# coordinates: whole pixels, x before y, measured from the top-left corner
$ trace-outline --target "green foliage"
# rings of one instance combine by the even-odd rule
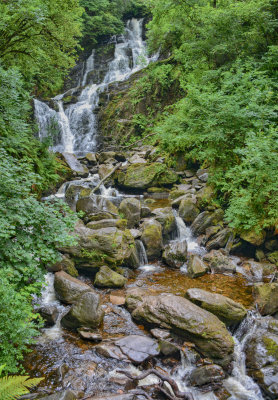
[[[13,400],[17,399],[21,396],[29,393],[29,389],[39,384],[43,378],[37,378],[31,379],[27,376],[10,376],[8,377],[0,377],[0,400]],[[5,365],[1,365],[0,368],[0,376],[5,366]]]
[[[148,0],[153,17],[149,25],[148,40],[151,51],[161,50],[169,59],[167,68],[157,65],[156,73],[152,78],[152,86],[160,85],[166,69],[169,75],[167,81],[178,81],[182,98],[172,107],[165,110],[161,118],[153,121],[162,148],[172,155],[183,153],[187,161],[211,167],[211,181],[226,211],[226,216],[232,226],[240,230],[270,228],[278,223],[277,195],[277,185],[275,179],[277,152],[277,133],[276,129],[278,117],[277,97],[278,33],[278,3],[271,0],[247,0],[243,2],[232,0],[158,0]]]

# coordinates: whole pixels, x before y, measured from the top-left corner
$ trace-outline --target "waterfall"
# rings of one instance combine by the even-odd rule
[[[139,259],[140,267],[148,264],[148,260],[147,255],[143,242],[140,240],[136,240],[136,247],[139,255]]]
[[[130,75],[146,66],[150,62],[156,59],[157,55],[151,58],[147,57],[146,47],[142,37],[143,23],[143,19],[139,20],[134,18],[127,22],[124,34],[116,41],[114,59],[109,63],[107,72],[102,83],[97,84],[93,83],[84,88],[75,104],[70,104],[65,110],[63,104],[63,94],[55,97],[53,100],[57,104],[59,111],[57,112],[42,102],[35,100],[35,114],[39,127],[39,137],[43,138],[48,136],[52,120],[54,119],[58,122],[61,139],[52,146],[53,151],[76,153],[78,155],[82,155],[95,150],[96,146],[97,130],[97,120],[95,111],[99,103],[99,94],[107,89],[108,85],[113,82],[119,82],[128,79]],[[82,81],[82,85],[86,85],[88,74],[94,70],[95,60],[94,50],[86,62],[86,66]]]
[[[175,220],[176,218],[177,234],[177,239],[175,240],[182,240],[186,239],[189,252],[195,254],[202,255],[206,252],[204,248],[200,246],[199,245],[196,240],[193,236],[190,228],[186,226],[186,225],[183,220],[178,214],[176,210],[174,210]]]

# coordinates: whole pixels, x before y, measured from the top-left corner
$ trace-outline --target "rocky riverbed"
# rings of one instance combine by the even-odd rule
[[[48,267],[47,284],[39,303],[38,310],[46,321],[46,326],[31,353],[27,355],[24,364],[29,375],[46,377],[39,387],[30,397],[48,400],[93,399],[152,399],[237,400],[278,399],[278,302],[276,276],[277,267],[272,256],[278,242],[270,232],[259,238],[254,232],[238,237],[224,221],[224,213],[213,200],[213,192],[209,185],[209,170],[171,170],[153,146],[141,146],[127,151],[92,153],[78,159],[73,154],[62,154],[61,158],[71,170],[71,180],[63,184],[55,196],[67,202],[72,209],[83,213],[74,232],[77,238],[75,246],[61,249],[61,261]]]

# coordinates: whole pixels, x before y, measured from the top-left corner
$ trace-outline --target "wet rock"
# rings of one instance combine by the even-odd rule
[[[196,174],[199,179],[203,182],[207,182],[208,178],[209,174],[208,176],[208,170],[206,169],[199,169]]]
[[[77,212],[82,211],[87,215],[95,214],[98,213],[103,212],[111,214],[115,217],[118,218],[119,216],[117,207],[109,200],[100,196],[95,196],[91,198],[90,196],[86,196],[88,197],[79,198],[79,199],[76,204],[76,210]]]
[[[65,195],[65,200],[66,202],[73,211],[76,211],[76,203],[80,192],[83,188],[82,186],[77,184],[71,183],[66,190]]]
[[[234,343],[232,338],[225,326],[216,316],[209,312],[200,308],[186,299],[175,295],[159,295],[145,297],[135,310],[132,312],[132,316],[137,320],[164,328],[172,330],[185,337],[195,344],[205,356],[209,357],[219,364],[226,367],[228,366],[232,358]]]
[[[130,232],[134,239],[139,239],[141,237],[142,233],[139,229],[130,229]]]
[[[76,396],[75,393],[70,390],[66,390],[66,391],[59,392],[55,394],[41,398],[44,400],[76,400]]]
[[[161,329],[155,328],[154,329],[150,329],[152,330],[150,331],[153,336],[158,339],[167,339],[171,337],[170,331]]]
[[[203,257],[203,260],[208,263],[210,268],[212,272],[217,273],[228,273],[232,274],[236,272],[236,266],[231,259],[220,251],[216,250],[212,250],[212,251]]]
[[[122,219],[105,219],[97,221],[92,221],[87,224],[86,227],[90,229],[100,229],[112,227],[115,227],[122,230],[126,229],[127,225],[127,221]]]
[[[112,358],[118,360],[127,360],[127,358],[123,353],[119,347],[114,345],[114,344],[109,343],[111,344],[102,344],[95,347],[96,352],[106,358]]]
[[[116,155],[116,152],[112,151],[108,151],[106,152],[102,152],[97,154],[97,159],[99,163],[99,164],[103,164],[106,161],[112,158],[113,159],[115,159]]]
[[[188,265],[187,268],[187,275],[191,278],[196,278],[201,276],[207,273],[209,269],[208,267],[202,260],[199,256],[195,255],[191,255],[189,259]]]
[[[77,279],[72,277],[64,271],[60,271],[55,274],[54,285],[55,291],[58,298],[63,302],[68,304],[72,304],[85,292],[93,291],[93,289],[89,286],[83,282]]]
[[[190,201],[194,201],[195,196],[192,195],[192,194],[186,193],[188,194],[184,194],[179,197],[178,197],[174,200],[171,202],[171,206],[174,208],[179,208],[180,205],[183,200],[187,200],[189,199]]]
[[[142,218],[146,218],[150,217],[152,213],[150,208],[146,205],[144,203],[141,207],[141,216]]]
[[[134,400],[138,399],[138,395],[132,394],[133,393],[119,394],[114,394],[110,393],[105,395],[90,397],[86,399],[89,400]]]
[[[132,289],[128,289],[125,300],[125,304],[130,313],[131,312],[137,308],[139,304],[143,302],[144,297],[146,296],[146,292],[144,289],[136,288],[130,288]]]
[[[135,248],[135,242],[132,236],[128,230],[120,230],[116,228],[105,228],[97,230],[90,229],[79,224],[76,228],[74,233],[77,237],[78,243],[74,246],[63,248],[64,252],[71,254],[72,258],[76,261],[76,265],[78,269],[83,268],[89,269],[99,267],[104,264],[115,265],[124,265],[129,266],[129,260]]]
[[[248,261],[243,262],[239,268],[239,272],[243,274],[243,275],[247,277],[247,279],[253,282],[262,282],[266,279],[271,279],[276,272],[276,265],[265,262],[256,262],[252,260],[248,260]]]
[[[245,307],[229,298],[220,294],[212,293],[206,291],[201,289],[188,289],[186,293],[186,298],[193,302],[193,303],[206,310],[214,314],[225,323],[229,325],[238,323],[246,317],[247,311]]]
[[[220,366],[216,365],[206,365],[196,368],[190,375],[189,380],[191,385],[194,386],[200,386],[210,384],[221,381],[225,378],[225,374],[223,370]]]
[[[278,311],[278,283],[258,283],[260,284],[255,284],[254,289],[254,295],[255,301],[258,307],[261,314],[264,315],[269,315],[273,314]]]
[[[141,363],[153,357],[158,356],[160,352],[159,347],[157,341],[148,337],[144,336],[135,335],[131,335],[116,341],[115,343],[128,358],[133,362],[137,364]]]
[[[182,219],[183,219],[185,223],[190,224],[195,220],[198,215],[199,215],[200,211],[196,205],[196,198],[194,197],[188,197],[183,199],[182,199],[179,206],[179,214]]]
[[[219,209],[214,212],[205,211],[198,215],[197,217],[192,224],[191,227],[193,234],[197,236],[205,233],[206,229],[211,226],[216,225],[223,220],[224,213],[223,210]]]
[[[173,355],[180,352],[180,348],[169,340],[161,339],[159,341],[159,349],[161,353],[165,356],[168,356]]]
[[[200,190],[199,190],[196,196],[197,198],[197,206],[202,210],[209,206],[212,202],[214,197],[214,191],[212,187],[208,185],[206,185]]]
[[[257,381],[265,393],[272,399],[278,399],[278,323],[273,319],[267,317],[257,321],[257,325],[255,330],[250,339],[247,341],[245,350],[246,354],[246,365],[249,376],[250,375]]]
[[[240,236],[240,238],[255,246],[259,246],[263,244],[265,239],[266,234],[264,231],[258,232],[254,231],[256,230],[253,230],[242,233]]]
[[[56,306],[50,305],[45,305],[47,306],[40,307],[36,310],[42,317],[44,319],[46,328],[47,327],[50,327],[54,325],[55,325],[56,322],[59,314],[59,312]]]
[[[62,318],[61,323],[63,327],[70,329],[76,329],[82,327],[96,328],[100,325],[104,317],[104,313],[100,306],[100,298],[98,294],[93,291],[83,293],[76,302],[71,308],[69,312]]]
[[[81,338],[87,340],[94,342],[101,342],[102,340],[102,336],[98,333],[97,333],[93,330],[89,328],[81,328],[77,330]]]
[[[63,158],[64,160],[72,171],[73,171],[73,173],[81,177],[87,177],[89,172],[88,168],[87,168],[80,163],[75,155],[70,153],[62,153]]]
[[[128,228],[132,228],[139,225],[141,213],[141,204],[139,200],[135,198],[125,198],[121,203],[119,208],[119,212],[122,213],[124,217],[127,221],[127,226]]]
[[[85,156],[86,160],[88,161],[90,165],[95,165],[97,164],[97,160],[96,155],[95,153],[87,153]]]
[[[128,160],[130,164],[143,164],[147,162],[144,158],[140,157],[138,154],[134,154],[131,158],[128,159],[130,160]]]
[[[164,251],[162,257],[164,262],[168,265],[173,268],[179,268],[186,262],[187,258],[187,242],[185,239],[181,241],[176,241],[172,242],[165,246]]]
[[[126,284],[127,280],[125,277],[119,274],[108,267],[106,266],[102,266],[99,271],[96,275],[94,283],[95,286],[100,287],[108,287],[110,288],[117,287],[121,288],[122,287]]]
[[[208,251],[212,250],[213,249],[219,249],[225,247],[230,238],[234,237],[233,236],[232,230],[228,228],[224,228],[226,229],[221,230],[217,233],[206,243],[206,247]]]
[[[141,238],[146,248],[146,252],[149,260],[152,260],[161,256],[163,246],[162,235],[162,227],[160,223],[154,219],[150,219],[145,221],[142,226],[142,230],[143,230]]]
[[[62,255],[62,259],[53,265],[47,267],[47,270],[51,272],[57,272],[62,270],[64,271],[73,277],[77,277],[78,276],[78,272],[76,268],[75,267],[74,261],[65,255]]]
[[[131,165],[127,168],[125,172],[120,171],[117,173],[117,177],[119,185],[131,189],[146,189],[150,187],[159,186],[170,185],[175,183],[179,178],[177,174],[166,166],[159,163],[144,164],[135,164]]]
[[[162,226],[162,233],[164,237],[169,239],[170,238],[172,233],[176,230],[176,222],[175,217],[173,213],[173,211],[171,207],[167,207],[163,208],[159,208],[152,211],[153,214],[156,221],[157,220]]]

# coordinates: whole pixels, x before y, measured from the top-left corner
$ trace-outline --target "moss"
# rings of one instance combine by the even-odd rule
[[[272,339],[268,337],[264,336],[266,337],[263,337],[263,342],[267,351],[267,355],[275,357],[278,361],[278,343]]]

